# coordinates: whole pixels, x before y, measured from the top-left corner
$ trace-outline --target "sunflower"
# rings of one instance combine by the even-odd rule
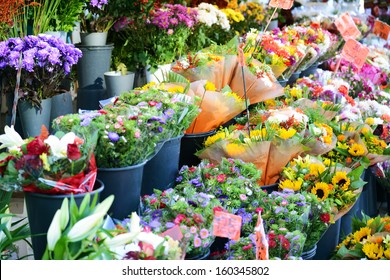
[[[205,146],[206,147],[207,147],[213,144],[219,140],[224,139],[225,139],[226,135],[225,132],[219,132],[214,135],[207,138],[204,144]]]
[[[356,242],[360,242],[364,239],[367,239],[370,235],[371,237],[371,228],[367,227],[362,227],[364,228],[361,228],[353,234],[354,238]]]
[[[324,165],[320,163],[314,163],[309,166],[310,170],[310,174],[317,176],[318,176],[324,172],[325,170],[326,169]]]
[[[364,147],[360,144],[354,143],[356,144],[354,144],[350,147],[348,151],[351,155],[356,156],[360,156],[364,155]]]
[[[210,91],[214,91],[216,90],[216,86],[212,83],[213,82],[207,81],[205,85],[205,90]]]
[[[296,133],[297,131],[295,129],[291,128],[287,130],[283,128],[281,129],[280,129],[279,133],[279,137],[283,139],[289,139],[293,137]]]
[[[386,259],[390,260],[390,248],[389,248],[384,251],[384,255],[386,258]]]
[[[346,172],[342,171],[338,171],[333,177],[332,179],[332,183],[335,185],[338,185],[339,188],[344,191],[347,190],[350,185],[350,180],[347,176]]]
[[[298,191],[300,190],[302,185],[302,181],[300,180],[294,181],[287,179],[283,181],[278,186],[282,189],[288,189],[296,191]]]
[[[321,201],[325,200],[328,197],[329,193],[329,188],[327,183],[321,182],[317,182],[313,188],[311,189],[311,193],[312,193],[317,196],[318,200]]]
[[[245,152],[246,150],[245,145],[243,144],[230,143],[226,145],[226,151],[229,156],[232,157],[239,155]]]
[[[368,242],[364,244],[362,250],[369,259],[376,260],[382,258],[384,251],[383,247],[379,244],[373,243],[370,243]]]

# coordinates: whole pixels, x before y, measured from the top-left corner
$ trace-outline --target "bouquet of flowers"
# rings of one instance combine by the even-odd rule
[[[227,250],[227,260],[255,260],[256,258],[256,247],[255,234],[250,234],[250,235],[246,237],[242,237],[238,240],[237,241],[233,240],[229,240],[225,245],[225,249]]]
[[[19,97],[26,99],[39,108],[42,99],[46,99],[65,91],[61,87],[61,83],[70,72],[73,65],[77,64],[78,60],[82,55],[81,51],[70,44],[66,44],[60,39],[54,36],[41,34],[37,36],[30,35],[23,38],[11,38],[6,41],[0,42],[0,73],[6,77],[8,82],[5,86],[5,92],[13,92],[16,84],[16,73],[20,66],[22,68],[19,92]]]
[[[387,216],[370,218],[369,216],[363,215],[362,220],[353,219],[352,226],[352,233],[347,236],[339,245],[335,254],[332,259],[340,259],[345,260],[358,259],[381,260],[390,260],[390,217]]]
[[[76,133],[72,132],[66,133],[58,132],[54,135],[49,135],[46,129],[42,129],[41,135],[34,138],[22,139],[12,126],[11,127],[5,126],[5,134],[0,135],[0,149],[5,148],[9,150],[0,154],[0,175],[1,181],[0,185],[1,189],[8,191],[26,191],[56,194],[73,193],[80,193],[92,191],[95,182],[97,169],[93,152],[95,148],[97,139],[97,134],[95,131],[86,129],[79,129]]]
[[[370,166],[376,164],[376,163],[385,161],[390,159],[389,155],[390,153],[390,149],[388,148],[388,144],[383,140],[381,140],[379,136],[373,134],[372,130],[371,129],[367,127],[363,127],[360,131],[360,135],[363,142],[368,152],[367,154],[367,158],[368,158],[370,162]]]
[[[141,224],[149,228],[154,232],[161,233],[175,226],[179,226],[181,231],[184,236],[182,242],[186,244],[186,254],[192,256],[203,254],[208,250],[215,238],[212,234],[212,228],[214,215],[214,211],[221,211],[219,200],[208,194],[201,192],[197,192],[196,188],[190,187],[178,192],[174,189],[168,189],[162,192],[158,190],[154,190],[155,194],[144,196],[142,200],[142,220]]]
[[[83,8],[84,8],[83,12],[80,16],[81,31],[90,33],[91,32],[108,32],[114,24],[115,20],[108,12],[108,0],[86,0]]]
[[[184,257],[182,250],[183,244],[168,235],[161,236],[151,232],[149,228],[142,226],[140,217],[134,212],[133,212],[130,219],[126,219],[120,224],[116,225],[118,233],[113,230],[110,232],[114,233],[114,237],[107,236],[104,241],[104,245],[110,248],[110,250],[113,254],[115,259],[128,260],[178,260]],[[104,237],[101,233],[100,238]]]
[[[380,184],[386,191],[390,193],[390,161],[384,161],[376,164],[374,167],[376,178]]]
[[[305,234],[298,230],[289,231],[285,228],[282,227],[275,230],[270,230],[267,235],[269,247],[269,259],[274,260],[295,260],[299,259],[303,251],[305,241],[306,237]]]

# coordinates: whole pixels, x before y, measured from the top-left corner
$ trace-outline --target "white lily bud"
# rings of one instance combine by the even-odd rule
[[[107,213],[112,204],[114,200],[114,195],[110,195],[103,201],[97,205],[93,212],[95,214],[99,213],[103,213],[103,215]]]
[[[159,245],[166,240],[162,237],[155,234],[151,232],[140,232],[137,236],[137,240],[148,243],[152,245],[154,249],[156,249],[158,245]]]
[[[64,230],[66,227],[69,221],[69,215],[68,200],[66,197],[62,203],[60,211],[60,226],[61,230]]]
[[[104,244],[108,246],[109,247],[115,247],[127,244],[128,243],[133,241],[134,239],[138,234],[138,232],[130,232],[128,233],[120,234],[111,238],[109,238],[105,239]]]
[[[61,210],[57,210],[49,227],[47,234],[47,245],[49,250],[54,250],[56,243],[57,243],[61,236]]]
[[[105,213],[97,213],[86,217],[77,222],[68,233],[67,237],[69,241],[74,242],[80,241],[86,238],[92,234],[94,229],[100,225],[103,221],[103,216],[104,218]]]
[[[132,212],[131,219],[130,228],[130,232],[141,232],[142,229],[140,225],[140,219],[136,212]]]

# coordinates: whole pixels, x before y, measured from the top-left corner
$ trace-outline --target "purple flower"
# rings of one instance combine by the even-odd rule
[[[167,118],[168,119],[172,117],[173,117],[173,116],[175,112],[173,109],[169,109],[165,111],[164,114]]]
[[[116,142],[119,141],[120,137],[116,132],[108,132],[108,137],[112,142]]]
[[[160,209],[156,209],[158,210],[153,211],[151,214],[152,219],[156,219],[162,216],[162,210]]]
[[[183,178],[182,176],[178,176],[176,179],[177,184],[178,183],[182,182]]]
[[[165,225],[167,229],[168,227],[168,229],[174,227],[175,225],[175,224],[171,222],[167,222]]]

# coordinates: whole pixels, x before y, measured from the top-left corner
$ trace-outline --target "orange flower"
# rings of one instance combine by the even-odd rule
[[[348,95],[348,89],[345,85],[341,85],[338,89],[338,91],[344,95]]]
[[[390,122],[390,115],[386,114],[384,114],[381,116],[382,120],[389,122]]]
[[[347,157],[346,159],[346,163],[351,163],[352,162],[352,158],[351,157]]]
[[[341,142],[345,140],[347,138],[345,136],[341,134],[342,135],[338,135],[337,137],[338,141],[342,141]]]

